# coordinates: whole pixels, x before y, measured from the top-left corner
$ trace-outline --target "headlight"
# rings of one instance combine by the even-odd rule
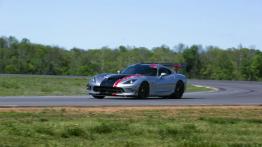
[[[133,79],[123,82],[123,84],[132,84],[138,79]]]
[[[91,82],[95,83],[96,82],[96,78],[94,77],[92,77],[91,80]]]

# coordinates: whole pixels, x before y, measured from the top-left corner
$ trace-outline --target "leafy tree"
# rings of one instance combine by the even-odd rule
[[[187,65],[186,68],[186,72],[187,72],[189,77],[191,78],[195,76],[199,76],[200,68],[201,65],[200,60],[200,48],[202,47],[195,45],[194,45],[189,48],[185,48],[187,49],[183,50],[182,54],[184,59],[184,61]]]
[[[251,66],[251,72],[253,73],[254,79],[255,80],[262,79],[262,53],[257,53],[257,54],[253,56]]]
[[[12,73],[35,74],[71,75],[93,75],[99,73],[109,72],[114,73],[118,70],[122,69],[131,64],[140,63],[165,63],[186,63],[187,65],[184,72],[191,78],[213,79],[224,80],[262,80],[262,52],[258,50],[240,47],[238,48],[223,49],[211,46],[204,49],[199,45],[195,45],[188,47],[183,44],[179,44],[172,49],[165,45],[164,45],[150,49],[143,47],[120,46],[114,49],[106,47],[85,50],[77,48],[72,48],[70,51],[60,47],[31,43],[29,39],[17,40],[14,36],[4,37],[0,37],[0,73]]]

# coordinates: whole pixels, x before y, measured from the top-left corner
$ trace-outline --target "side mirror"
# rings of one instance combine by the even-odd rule
[[[161,73],[160,75],[160,79],[161,78],[167,75],[167,73]]]

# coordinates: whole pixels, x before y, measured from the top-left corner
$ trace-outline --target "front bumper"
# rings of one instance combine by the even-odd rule
[[[135,86],[119,87],[107,87],[97,86],[89,85],[87,89],[88,90],[88,94],[90,95],[94,95],[109,96],[124,96],[128,97],[137,96],[137,88]]]

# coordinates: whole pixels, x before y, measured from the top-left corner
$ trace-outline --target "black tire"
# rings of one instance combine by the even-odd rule
[[[174,93],[169,96],[169,98],[181,99],[183,95],[185,89],[184,84],[182,81],[178,81],[175,88]]]
[[[138,90],[138,94],[136,98],[142,98],[140,99],[147,98],[149,95],[149,84],[147,82],[143,82],[140,86]]]
[[[92,95],[92,97],[98,99],[102,99],[106,97],[104,96],[96,95]]]

